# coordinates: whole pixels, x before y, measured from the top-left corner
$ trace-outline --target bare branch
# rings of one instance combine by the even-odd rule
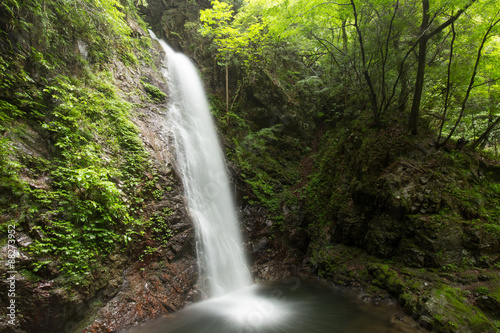
[[[479,84],[473,86],[472,88],[474,88],[485,85],[491,83],[495,82],[499,80],[500,80],[500,78],[495,78],[497,79],[492,79]]]

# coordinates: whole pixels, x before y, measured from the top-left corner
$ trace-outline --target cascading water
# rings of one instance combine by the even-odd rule
[[[386,315],[368,313],[353,303],[352,299],[330,289],[295,278],[282,283],[263,286],[253,285],[244,254],[234,205],[231,197],[224,161],[202,86],[196,70],[187,57],[172,50],[165,42],[160,40],[150,31],[151,36],[160,42],[167,54],[168,69],[163,69],[163,74],[171,84],[173,100],[169,112],[169,127],[173,133],[179,170],[181,174],[190,213],[197,230],[198,247],[200,266],[205,267],[211,296],[208,300],[189,306],[170,317],[153,320],[129,331],[139,333],[241,333],[363,332],[394,332],[385,321]]]
[[[171,84],[173,102],[170,106],[169,119],[169,127],[173,133],[177,159],[191,216],[197,229],[198,251],[201,261],[201,266],[205,267],[210,289],[209,296],[221,296],[230,292],[249,286],[252,282],[242,247],[242,242],[238,222],[226,172],[224,160],[202,84],[196,69],[189,59],[183,54],[174,52],[164,41],[160,40],[150,31],[151,36],[158,40],[165,51],[169,70],[162,72]]]

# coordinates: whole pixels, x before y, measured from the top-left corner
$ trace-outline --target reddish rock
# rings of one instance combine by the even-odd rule
[[[99,311],[94,321],[82,331],[85,333],[112,332],[128,327],[159,317],[164,314],[178,310],[184,306],[187,298],[197,279],[197,271],[194,257],[186,256],[172,263],[162,262],[152,262],[148,265],[138,262],[128,269],[123,285],[119,293]]]

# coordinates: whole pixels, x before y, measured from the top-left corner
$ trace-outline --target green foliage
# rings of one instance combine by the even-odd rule
[[[478,287],[474,289],[474,293],[475,292],[481,295],[485,295],[489,293],[490,292],[489,288],[488,288],[484,286],[478,286]]]
[[[300,151],[299,147],[295,146],[296,142],[287,142],[287,138],[282,136],[277,135],[281,130],[281,125],[276,125],[272,127],[262,129],[256,132],[249,132],[241,141],[236,143],[233,158],[237,162],[241,169],[243,178],[251,187],[254,193],[261,203],[271,211],[275,220],[279,221],[283,219],[281,210],[281,206],[294,196],[288,186],[296,183],[298,176],[296,165],[290,156],[279,153],[280,146],[286,146],[293,147],[291,151]]]
[[[265,26],[258,19],[250,23],[249,21],[243,22],[234,19],[234,12],[228,3],[215,0],[212,3],[213,8],[200,11],[200,20],[203,24],[200,33],[204,36],[208,36],[212,38],[225,62],[233,55],[244,57],[246,63],[258,60],[258,55],[265,43],[267,37],[264,31]]]
[[[5,34],[0,36],[5,51],[0,57],[0,174],[0,206],[3,218],[9,218],[34,239],[28,250],[36,258],[31,265],[32,274],[42,276],[61,272],[76,284],[84,283],[92,270],[106,256],[122,244],[135,240],[133,233],[145,226],[140,217],[145,198],[153,197],[153,185],[146,174],[154,173],[136,127],[129,119],[132,106],[117,96],[111,72],[105,70],[105,62],[113,58],[120,59],[126,64],[137,65],[142,55],[136,56],[136,49],[147,48],[149,44],[133,39],[124,12],[133,15],[116,0],[71,1],[48,0],[42,4],[34,1],[19,2],[14,1],[2,2],[2,10],[7,6],[9,10],[0,14],[0,21],[8,20],[13,30],[30,28],[31,44],[11,45]],[[18,145],[34,146],[32,135],[52,143],[51,160],[46,159],[45,147],[34,153],[27,153]],[[83,43],[87,53],[81,54],[76,41]],[[154,193],[155,198],[161,197],[163,193]],[[30,129],[24,135],[23,128]]]
[[[9,139],[5,138],[0,138],[0,188],[8,191],[9,195],[0,197],[0,201],[3,205],[10,194],[16,197],[18,197],[24,194],[27,189],[27,184],[19,177],[19,173],[23,165],[15,159],[15,149]]]
[[[333,98],[346,109],[368,110],[367,103],[371,103],[372,113],[384,117],[403,112],[399,119],[406,119],[406,107],[414,99],[421,99],[412,95],[417,60],[418,42],[420,37],[418,23],[422,15],[417,6],[407,6],[395,1],[353,1],[335,2],[320,0],[277,1],[257,0],[246,0],[236,13],[228,2],[212,1],[212,8],[200,11],[201,34],[212,38],[225,64],[230,62],[237,66],[246,65],[246,79],[250,81],[257,69],[272,74],[278,86],[287,81],[308,83],[310,78],[322,77],[322,86],[316,86],[313,93],[323,92],[315,98]],[[461,8],[467,13],[458,17],[453,26],[455,37],[449,77],[447,73],[452,37],[450,25],[427,41],[429,64],[425,69],[425,83],[421,109],[425,111],[421,117],[436,131],[444,121],[444,133],[451,132],[457,123],[454,139],[463,136],[472,140],[478,139],[499,116],[500,95],[498,89],[498,30],[497,24],[499,3],[482,0],[473,2],[463,1],[457,3],[441,2],[433,3],[429,14],[433,18],[430,31],[442,25]],[[460,111],[477,57],[477,53],[482,38],[489,27],[493,27],[485,43],[472,91],[463,118]],[[299,76],[286,73],[287,68],[276,68],[281,62],[288,62],[291,57],[300,62],[306,70],[296,72]],[[498,153],[498,127],[495,126],[482,144]],[[301,94],[302,90],[293,85],[287,95]],[[448,112],[443,116],[445,106]]]
[[[0,55],[0,131],[5,130],[5,125],[23,116],[34,117],[40,117],[43,106],[40,102],[40,95],[35,86],[35,81],[22,66],[21,63],[26,60],[24,55],[17,54],[16,56],[10,57]]]
[[[134,65],[138,65],[138,60],[134,53],[130,52],[124,52],[124,53],[122,56],[122,61],[123,61],[125,65],[129,66]]]
[[[173,236],[173,232],[170,228],[170,224],[167,219],[174,213],[167,206],[160,211],[155,212],[152,217],[150,221],[151,225],[151,230],[152,230],[157,241],[164,246],[166,245],[169,239]]]
[[[111,86],[100,80],[87,81],[85,85],[74,78],[62,76],[56,78],[56,84],[45,87],[45,93],[58,102],[51,114],[50,120],[41,126],[50,134],[60,157],[43,166],[44,172],[52,180],[50,189],[30,189],[14,184],[19,182],[12,173],[2,177],[11,181],[3,185],[13,190],[20,187],[29,198],[30,206],[26,215],[20,219],[19,223],[29,223],[32,231],[45,236],[35,240],[30,249],[33,254],[39,256],[51,255],[59,259],[59,269],[79,284],[99,258],[114,250],[117,243],[128,240],[120,235],[127,225],[137,224],[134,209],[141,206],[141,201],[130,202],[127,198],[142,195],[136,189],[137,184],[144,182],[143,175],[145,170],[149,169],[147,157],[135,126],[128,120],[130,105],[117,99]],[[42,261],[34,263],[33,270],[38,271],[47,264]]]
[[[161,103],[165,101],[167,97],[167,95],[157,87],[143,80],[142,79],[142,84],[146,92],[151,98],[151,99],[157,103]]]

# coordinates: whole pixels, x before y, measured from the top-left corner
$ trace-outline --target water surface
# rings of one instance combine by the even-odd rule
[[[362,303],[353,293],[345,290],[329,288],[317,283],[312,283],[297,279],[291,279],[281,283],[262,285],[254,285],[220,297],[212,298],[202,302],[191,305],[180,311],[162,318],[149,322],[142,326],[127,332],[134,333],[258,333],[327,333],[331,332],[342,333],[384,333],[411,332],[395,328],[391,323],[391,316],[400,310],[396,307],[388,305],[375,306]]]

